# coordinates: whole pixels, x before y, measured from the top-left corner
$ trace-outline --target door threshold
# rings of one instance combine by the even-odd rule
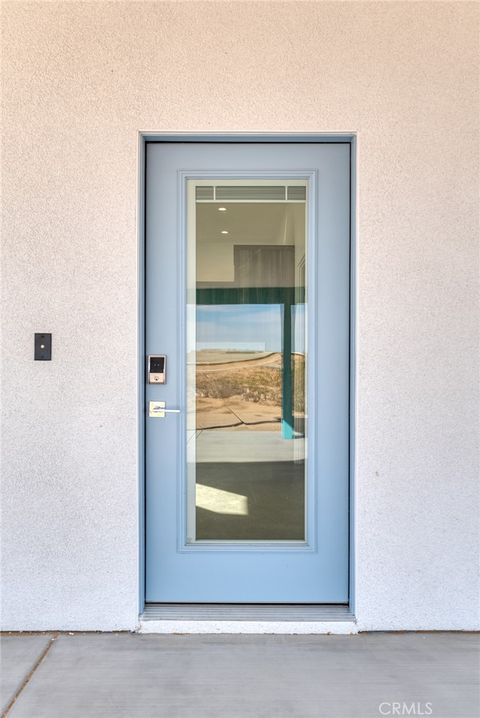
[[[163,604],[147,604],[140,620],[139,632],[164,634],[181,633],[203,634],[210,633],[247,634],[355,634],[358,630],[355,618],[348,605],[304,604],[291,605],[268,604]]]

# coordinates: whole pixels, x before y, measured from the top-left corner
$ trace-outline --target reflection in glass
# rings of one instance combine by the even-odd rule
[[[305,181],[285,189],[285,184],[237,186],[192,186],[188,244],[187,375],[188,417],[187,455],[189,484],[188,540],[305,540],[305,373],[306,369],[305,318]]]

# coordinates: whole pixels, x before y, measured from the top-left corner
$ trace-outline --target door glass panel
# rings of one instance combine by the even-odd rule
[[[187,226],[187,541],[305,541],[306,452],[306,181],[233,181],[205,182],[190,180]]]

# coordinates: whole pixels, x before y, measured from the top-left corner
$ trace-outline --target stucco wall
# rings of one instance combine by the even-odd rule
[[[466,2],[149,3],[25,2],[3,2],[3,147],[4,251],[2,560],[3,626],[9,629],[93,629],[134,628],[138,614],[137,352],[137,163],[139,130],[358,132],[358,268],[356,509],[356,612],[362,629],[472,628],[478,620],[478,396],[477,391],[478,341],[476,317],[478,152],[477,53],[478,5]],[[53,331],[53,362],[32,362],[33,332]]]

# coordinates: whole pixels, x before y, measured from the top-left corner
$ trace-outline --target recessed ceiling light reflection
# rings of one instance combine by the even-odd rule
[[[222,230],[221,233],[225,235],[229,234],[230,233],[226,230]]]
[[[227,209],[226,207],[219,207],[218,210],[219,211],[223,212],[228,210]]]

